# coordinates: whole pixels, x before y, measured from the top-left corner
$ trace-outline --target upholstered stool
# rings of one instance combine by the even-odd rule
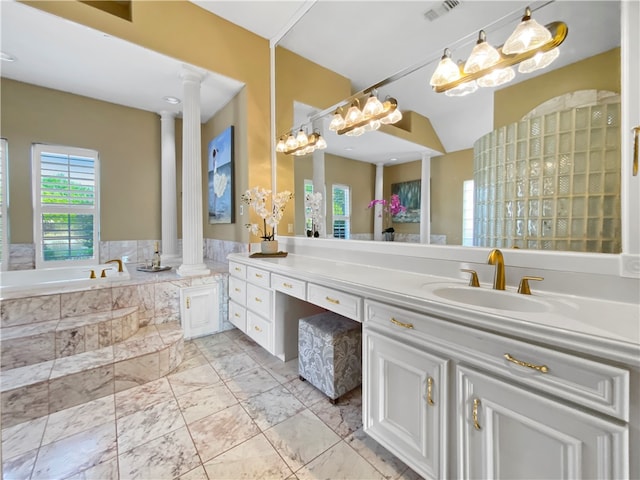
[[[298,330],[298,353],[299,375],[301,379],[306,380],[325,394],[335,403],[337,398],[357,387],[361,384],[362,370],[362,341],[361,324],[357,322],[332,312],[324,312],[309,317],[300,319]]]

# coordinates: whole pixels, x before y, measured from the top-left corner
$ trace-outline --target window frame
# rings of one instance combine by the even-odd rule
[[[463,180],[463,191],[462,214],[462,236],[461,234],[462,242],[462,246],[474,246],[474,222],[475,216],[474,212],[475,206],[474,183],[473,179]],[[468,235],[470,231],[470,236]]]
[[[351,186],[344,184],[332,184],[331,192],[332,196],[332,204],[331,202],[332,210],[332,236],[335,238],[346,239],[350,239],[351,235],[351,210],[352,212],[351,203]],[[335,189],[337,188],[346,191],[346,199],[345,206],[347,215],[335,215]],[[336,220],[345,222],[345,232],[344,237],[337,237],[335,233],[335,224]]]
[[[0,254],[0,271],[4,271],[8,270],[10,257],[9,230],[9,218],[8,214],[9,210],[8,201],[9,196],[8,185],[8,142],[6,138],[0,138],[0,186],[1,190],[0,199],[0,213],[1,231],[0,240],[2,246],[2,250]]]
[[[98,151],[84,148],[55,145],[40,144],[34,143],[32,147],[32,191],[33,213],[33,232],[35,248],[35,269],[68,266],[95,265],[99,263],[100,204],[100,163]],[[41,158],[43,153],[49,153],[72,156],[89,157],[94,160],[94,202],[92,206],[82,205],[49,205],[41,203]],[[43,241],[42,218],[43,213],[82,214],[93,214],[93,257],[84,259],[44,260]]]

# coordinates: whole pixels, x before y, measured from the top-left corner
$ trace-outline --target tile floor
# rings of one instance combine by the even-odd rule
[[[296,359],[285,363],[273,357],[237,329],[186,342],[184,361],[173,373],[156,381],[2,430],[3,479],[32,479],[36,480],[69,479],[77,480],[144,479],[292,479],[417,479],[421,477],[363,433],[361,418],[361,390],[357,389],[343,397],[334,406],[314,387],[298,379]]]

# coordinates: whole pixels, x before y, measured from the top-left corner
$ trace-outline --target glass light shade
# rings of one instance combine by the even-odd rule
[[[550,41],[552,37],[548,29],[541,25],[531,17],[530,9],[527,7],[526,11],[521,23],[517,27],[502,47],[502,53],[509,55],[523,53],[534,49]]]
[[[487,43],[485,33],[481,30],[479,35],[479,39],[466,62],[464,68],[464,73],[473,73],[491,67],[497,63],[501,59],[499,52],[492,46]]]
[[[402,119],[402,114],[400,110],[396,108],[395,110],[385,117],[379,121],[383,124],[392,124],[397,122]]]
[[[364,127],[358,127],[344,134],[346,135],[356,137],[361,135],[365,133],[365,131]]]
[[[303,155],[306,155],[312,153],[315,149],[315,147],[313,146],[308,145],[308,146],[303,149],[302,148]]]
[[[445,48],[445,53],[439,63],[430,80],[430,85],[434,87],[443,85],[459,79],[461,75],[459,67],[451,58],[449,50]]]
[[[464,96],[475,92],[478,88],[477,82],[474,80],[467,82],[463,83],[457,86],[452,89],[445,91],[445,95],[450,96]]]
[[[383,111],[383,105],[376,96],[372,94],[368,99],[362,111],[363,115],[366,117],[371,117],[377,115]]]
[[[333,131],[337,131],[345,127],[345,121],[344,119],[340,113],[336,111],[329,125],[329,129]]]
[[[300,129],[296,137],[296,141],[299,147],[300,146],[307,145],[308,143],[308,138],[304,131]]]
[[[298,145],[296,140],[294,136],[290,133],[285,143],[286,148],[287,150],[291,150],[296,149]]]
[[[372,120],[364,126],[365,131],[374,131],[379,129],[381,124],[379,120]]]
[[[477,80],[478,86],[483,87],[493,87],[501,85],[506,83],[512,80],[515,76],[515,70],[511,67],[507,67],[500,69],[496,69],[485,75]]]
[[[278,142],[276,148],[276,152],[283,152],[287,149],[286,148],[284,137],[281,137]]]
[[[347,112],[345,119],[345,126],[349,126],[359,122],[363,119],[363,115],[361,110],[353,103]]]
[[[540,69],[544,68],[553,62],[558,57],[560,52],[558,47],[546,52],[539,52],[533,57],[524,61],[519,65],[518,70],[521,73],[529,73],[534,71]]]
[[[317,135],[318,137],[318,139],[315,144],[315,148],[318,149],[322,150],[327,148],[327,143],[323,137],[319,135]]]

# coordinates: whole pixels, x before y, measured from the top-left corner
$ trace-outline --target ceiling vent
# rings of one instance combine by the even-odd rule
[[[437,4],[435,7],[429,10],[424,13],[424,17],[429,21],[433,21],[445,14],[449,12],[453,9],[461,4],[463,2],[456,0],[446,0],[441,3]]]

